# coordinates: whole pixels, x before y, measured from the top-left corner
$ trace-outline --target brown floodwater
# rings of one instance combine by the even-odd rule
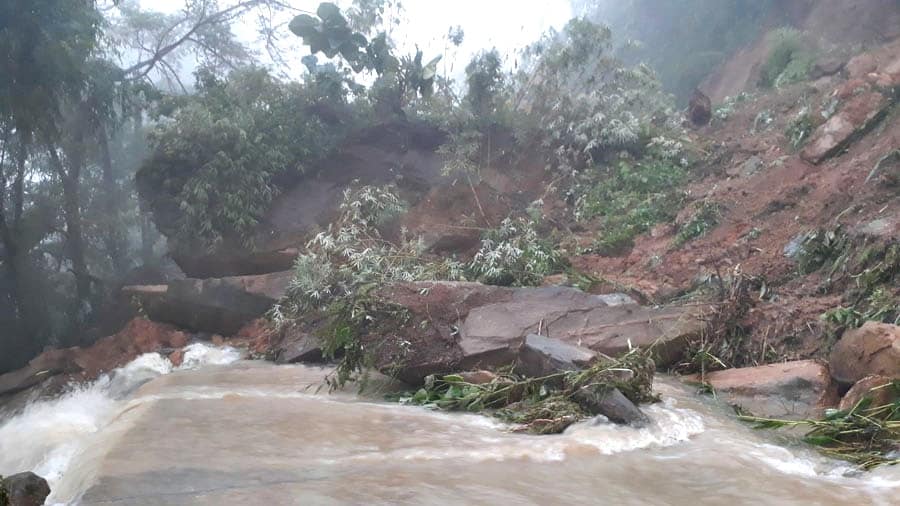
[[[645,430],[585,422],[558,436],[530,436],[509,433],[504,426],[482,416],[440,413],[421,408],[379,402],[376,393],[363,398],[351,393],[328,394],[317,390],[325,371],[317,368],[240,362],[191,370],[166,372],[136,389],[104,402],[93,385],[0,423],[0,474],[15,466],[33,468],[51,475],[54,503],[93,505],[279,505],[396,504],[421,505],[500,504],[722,505],[763,504],[896,504],[900,468],[888,468],[864,475],[849,475],[847,466],[747,428],[721,407],[699,397],[673,380],[662,378],[657,384],[665,402],[646,409],[654,424]],[[33,428],[42,413],[57,423]],[[96,419],[77,420],[78,409],[90,411]]]

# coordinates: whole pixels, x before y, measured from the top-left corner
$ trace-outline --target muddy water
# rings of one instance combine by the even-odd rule
[[[76,420],[77,405],[56,405],[56,414],[68,409],[69,425],[38,427],[22,424],[24,414],[0,425],[0,472],[11,472],[10,466],[27,465],[51,474],[55,503],[92,505],[355,504],[658,504],[663,505],[742,504],[895,504],[900,469],[888,469],[860,477],[843,476],[848,469],[800,448],[785,448],[735,422],[724,410],[698,399],[669,380],[658,384],[666,402],[648,409],[654,426],[640,430],[604,425],[578,425],[561,436],[535,437],[507,433],[502,426],[480,416],[445,414],[362,399],[348,393],[328,395],[314,391],[325,371],[304,367],[277,367],[259,363],[241,362],[182,371],[166,372],[120,399],[99,402],[102,392],[81,404],[97,416]],[[47,441],[40,449],[8,441]]]

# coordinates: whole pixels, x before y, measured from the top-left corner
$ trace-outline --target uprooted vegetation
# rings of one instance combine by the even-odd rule
[[[752,423],[757,429],[776,429],[786,427],[797,427],[809,429],[803,440],[809,444],[819,448],[824,454],[853,463],[861,469],[867,470],[884,465],[894,465],[900,463],[896,452],[900,439],[900,381],[893,381],[874,388],[864,397],[849,409],[829,411],[823,419],[794,421],[760,418],[748,416],[740,417],[745,421]],[[892,400],[882,404],[873,400],[879,398]]]
[[[570,425],[598,414],[598,401],[609,392],[617,390],[634,404],[656,402],[660,399],[651,391],[655,366],[648,352],[635,349],[616,359],[605,357],[586,369],[575,371],[563,371],[537,378],[526,378],[512,374],[500,374],[487,383],[469,383],[460,375],[429,376],[420,390],[397,397],[399,402],[449,411],[483,412],[516,426],[514,430],[536,434],[554,434],[563,432]]]
[[[823,277],[820,289],[824,291],[842,293],[842,305],[828,311],[821,316],[823,320],[835,327],[836,331],[848,328],[857,328],[867,321],[900,324],[900,293],[895,285],[900,271],[900,245],[864,239],[854,239],[840,228],[829,230],[817,230],[807,235],[798,254],[798,267],[802,273],[820,272]]]

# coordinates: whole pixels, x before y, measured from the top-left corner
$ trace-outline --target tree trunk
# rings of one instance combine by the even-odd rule
[[[107,252],[112,262],[116,274],[123,274],[128,268],[128,262],[126,256],[126,245],[119,215],[121,208],[119,204],[120,189],[116,184],[110,152],[107,133],[105,129],[101,128],[98,135],[102,173],[103,194],[103,208],[106,215],[107,227],[104,236],[104,241]]]
[[[66,226],[66,242],[68,254],[71,261],[76,283],[76,292],[78,300],[81,304],[90,302],[91,288],[91,279],[87,269],[80,203],[79,178],[82,160],[80,153],[72,153],[69,158],[70,167],[69,172],[65,170],[55,148],[50,145],[49,150],[51,163],[56,173],[60,176],[63,189],[63,207]]]

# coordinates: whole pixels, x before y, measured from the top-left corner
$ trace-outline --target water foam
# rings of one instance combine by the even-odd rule
[[[45,478],[53,490],[85,450],[93,443],[95,436],[116,419],[126,405],[122,400],[135,391],[137,387],[157,377],[176,371],[169,359],[157,353],[148,353],[138,357],[124,366],[103,375],[90,384],[71,385],[66,393],[54,399],[37,401],[28,405],[18,414],[0,423],[0,476],[29,470]],[[225,365],[241,359],[241,351],[228,347],[219,348],[203,344],[193,344],[185,348],[185,360],[177,370],[195,369],[208,365]]]

